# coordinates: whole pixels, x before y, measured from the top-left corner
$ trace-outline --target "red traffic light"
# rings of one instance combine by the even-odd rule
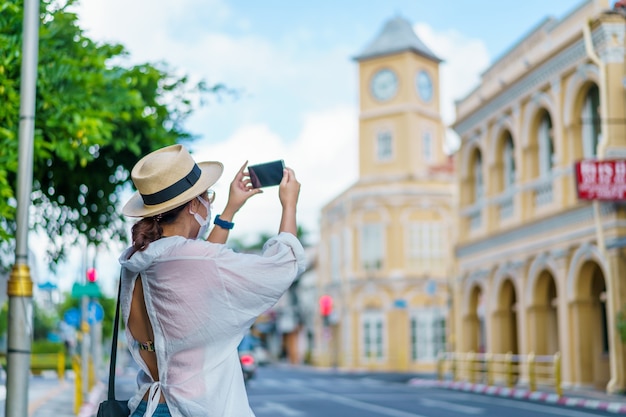
[[[97,276],[96,269],[92,267],[90,268],[88,268],[87,271],[86,275],[87,277],[87,281],[91,283],[95,283],[97,279]]]
[[[327,295],[322,295],[319,299],[319,306],[322,316],[327,316],[331,314],[333,307],[333,300],[331,296]]]

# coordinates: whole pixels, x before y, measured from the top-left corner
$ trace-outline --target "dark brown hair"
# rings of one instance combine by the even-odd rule
[[[139,251],[143,251],[148,247],[150,243],[159,239],[162,237],[162,229],[161,224],[170,224],[174,222],[180,213],[190,202],[184,204],[164,213],[149,217],[142,218],[133,225],[131,230],[132,234],[132,244],[134,249],[133,253]]]

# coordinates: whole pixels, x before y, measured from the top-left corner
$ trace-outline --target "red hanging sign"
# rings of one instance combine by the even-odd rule
[[[626,200],[626,160],[597,160],[587,159],[575,163],[575,170],[578,198],[585,200]]]

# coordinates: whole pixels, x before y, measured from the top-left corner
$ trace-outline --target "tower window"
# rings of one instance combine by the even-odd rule
[[[430,132],[426,132],[423,134],[422,141],[422,147],[424,160],[427,162],[432,162],[433,157],[432,140],[432,136]]]
[[[377,159],[380,161],[388,161],[392,159],[393,153],[393,140],[391,132],[387,131],[383,131],[378,133],[377,138]]]

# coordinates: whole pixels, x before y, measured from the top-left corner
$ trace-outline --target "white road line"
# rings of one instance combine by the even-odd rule
[[[324,392],[310,387],[301,383],[297,384],[293,384],[293,380],[286,383],[288,381],[283,380],[283,385],[287,385],[301,392],[301,396],[314,397],[343,404],[353,408],[361,409],[372,412],[377,412],[383,415],[391,417],[428,417],[423,415],[404,411],[353,399],[342,396]],[[249,399],[254,400],[259,398],[254,395],[249,395]],[[263,406],[260,408],[253,406],[253,409],[261,411]]]
[[[254,413],[269,413],[272,415],[278,414],[290,417],[296,417],[304,415],[301,411],[296,410],[282,404],[274,402],[264,402],[263,406],[254,407]]]
[[[475,407],[452,403],[451,402],[439,401],[425,398],[421,398],[417,400],[421,404],[426,407],[439,408],[459,413],[472,415],[481,414],[485,412],[484,408]]]
[[[355,408],[361,409],[372,412],[376,412],[382,415],[393,417],[427,417],[423,415],[399,410],[360,401],[343,397],[336,395],[321,392],[317,394],[318,397],[346,405]]]

